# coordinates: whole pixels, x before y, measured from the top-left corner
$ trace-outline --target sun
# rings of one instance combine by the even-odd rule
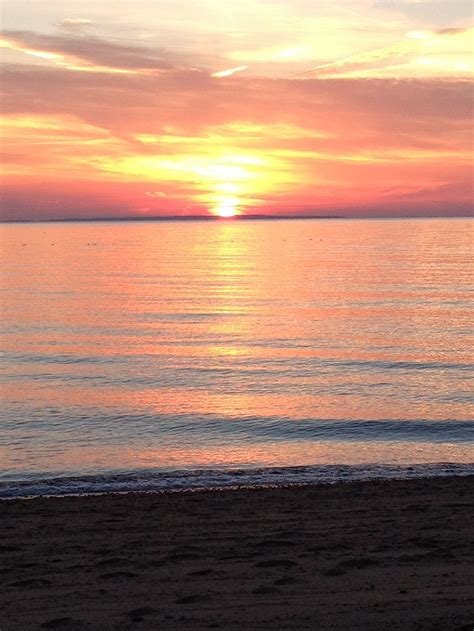
[[[216,216],[223,218],[230,218],[236,216],[239,212],[239,207],[241,203],[239,197],[224,196],[226,197],[219,197],[217,203],[214,208],[213,211]]]
[[[223,207],[218,209],[218,216],[222,218],[228,218],[236,216],[236,209],[232,207]]]

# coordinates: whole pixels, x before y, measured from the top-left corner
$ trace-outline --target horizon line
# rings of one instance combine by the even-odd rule
[[[448,219],[453,218],[472,218],[472,213],[449,215],[419,215],[415,216],[397,215],[320,215],[275,215],[255,214],[237,215],[230,217],[224,217],[213,215],[172,215],[142,216],[94,217],[75,217],[24,219],[0,219],[0,223],[35,223],[76,222],[110,222],[133,221],[143,222],[152,221],[213,221],[226,222],[256,220],[303,220],[308,219],[312,220],[333,219],[405,219],[444,218]]]

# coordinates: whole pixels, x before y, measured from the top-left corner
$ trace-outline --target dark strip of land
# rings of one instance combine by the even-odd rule
[[[169,221],[191,221],[228,222],[254,220],[270,220],[268,221],[283,220],[324,219],[342,219],[346,217],[335,215],[278,215],[248,214],[236,215],[229,217],[221,217],[217,215],[208,214],[206,215],[168,215],[146,216],[87,217],[67,218],[69,217],[38,219],[34,220],[28,219],[9,219],[1,220],[2,223],[44,223],[105,222],[146,222]]]

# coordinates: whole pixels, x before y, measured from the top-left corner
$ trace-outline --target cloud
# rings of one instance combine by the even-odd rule
[[[417,46],[410,42],[400,42],[388,47],[354,55],[329,63],[319,65],[309,69],[299,74],[302,76],[321,74],[329,74],[334,71],[338,71],[349,68],[354,69],[362,67],[366,67],[375,63],[398,57],[403,57],[414,50]]]
[[[378,71],[383,76],[385,71],[395,67],[395,73],[402,77],[414,74],[419,76],[425,74],[457,74],[471,70],[471,65],[467,61],[470,57],[472,28],[446,28],[435,31],[425,30],[408,31],[404,39],[386,47],[355,54],[332,62],[314,66],[300,73],[301,77],[314,76],[352,74],[357,75],[364,71]]]
[[[248,68],[248,66],[244,65],[232,68],[226,70],[213,73],[211,76],[215,78],[223,78],[231,76]]]
[[[59,27],[75,28],[79,28],[85,26],[92,25],[92,20],[84,18],[67,18],[55,24]]]
[[[305,142],[335,143],[337,139],[374,138],[380,144],[382,135],[388,145],[405,139],[410,147],[417,138],[423,139],[423,147],[452,137],[454,145],[469,137],[468,131],[472,115],[471,85],[469,81],[433,79],[392,80],[388,79],[267,79],[242,76],[230,77],[224,82],[214,80],[206,73],[183,71],[148,76],[136,75],[97,75],[86,73],[69,73],[64,68],[46,67],[8,66],[3,71],[3,108],[6,113],[48,116],[71,115],[97,128],[106,129],[117,137],[135,139],[142,135],[155,135],[175,138],[200,135],[204,129],[221,127],[227,137],[237,136],[258,144],[268,127],[278,125],[278,136],[289,143],[306,135]]]
[[[468,204],[467,189],[454,183],[468,180],[471,167],[472,92],[469,81],[437,78],[401,80],[346,78],[274,79],[241,74],[219,81],[204,73],[175,67],[171,73],[119,74],[70,73],[65,67],[13,65],[3,68],[3,108],[8,115],[1,142],[8,159],[7,184],[3,212],[25,217],[31,211],[45,215],[59,199],[55,214],[108,214],[142,212],[144,205],[172,215],[187,207],[190,212],[203,212],[228,198],[238,200],[239,207],[283,213],[289,206],[300,209],[331,209],[331,203],[342,208],[375,208],[379,203],[405,213],[413,203],[420,212],[435,203],[435,190],[443,190],[443,200],[452,202],[453,212]]]
[[[472,0],[377,0],[374,4],[374,8],[378,8],[386,11],[390,10],[394,12],[406,15],[409,19],[415,19],[426,24],[445,24],[451,22],[457,22],[461,20],[472,20]]]
[[[167,197],[167,194],[161,191],[146,191],[144,194],[149,197],[156,198],[163,198]]]
[[[463,33],[470,30],[469,28],[442,28],[436,32],[440,35],[454,35],[458,34]]]
[[[29,31],[20,31],[4,30],[0,36],[0,46],[7,47],[54,63],[69,69],[136,74],[157,71],[170,70],[178,66],[178,56],[162,50],[153,50],[148,48],[114,43],[94,37],[84,36],[49,35],[39,34]]]

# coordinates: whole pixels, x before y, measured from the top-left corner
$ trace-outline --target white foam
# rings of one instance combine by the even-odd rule
[[[276,468],[180,471],[164,471],[146,470],[133,472],[73,477],[55,477],[39,479],[19,480],[0,483],[0,499],[58,496],[69,496],[110,493],[151,492],[160,493],[218,489],[272,487],[293,485],[324,484],[355,481],[400,479],[474,475],[474,464],[439,463],[437,464],[415,464],[411,466],[403,466],[379,464],[365,465],[334,465]]]

